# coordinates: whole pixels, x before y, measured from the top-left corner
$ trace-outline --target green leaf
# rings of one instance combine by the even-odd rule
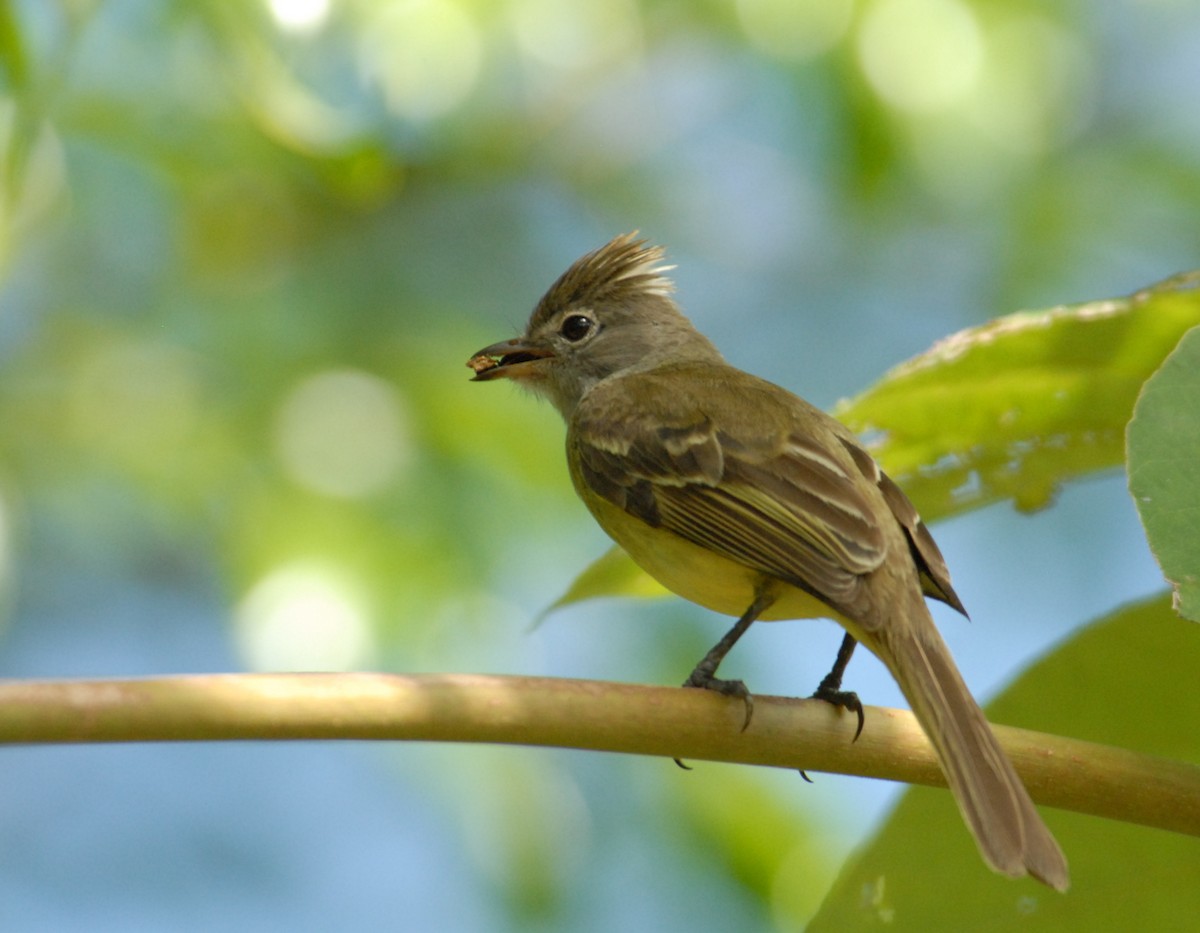
[[[543,611],[534,623],[536,628],[551,612],[569,605],[594,598],[620,596],[647,598],[669,595],[669,591],[639,568],[622,548],[614,546],[590,565],[575,579],[566,592]]]
[[[876,838],[844,869],[809,931],[884,928],[891,930],[1109,930],[1178,928],[1183,918],[1200,916],[1200,848],[1190,836],[1046,808],[1042,812],[1072,865],[1072,888],[1062,896],[1029,879],[1014,881],[993,874],[984,867],[947,791],[921,787],[910,789]],[[1191,762],[1200,758],[1200,735],[1188,710],[1195,709],[1194,684],[1199,642],[1194,628],[1178,621],[1164,595],[1126,607],[1086,628],[1028,670],[988,710],[992,719]]]
[[[1128,429],[1129,485],[1153,551],[1168,580],[1175,589],[1175,609],[1192,621],[1200,621],[1200,488],[1200,328],[1192,328],[1144,386]]]
[[[1010,315],[948,337],[926,352],[897,367],[868,391],[838,408],[836,415],[859,434],[880,436],[870,450],[913,500],[928,521],[1008,498],[1022,511],[1047,506],[1062,482],[1087,473],[1120,465],[1124,457],[1124,431],[1141,387],[1188,329],[1200,323],[1200,270],[1170,279],[1126,298]]]

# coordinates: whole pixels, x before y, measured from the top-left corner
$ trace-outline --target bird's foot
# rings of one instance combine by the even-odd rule
[[[701,663],[681,686],[711,690],[723,695],[742,699],[745,711],[742,732],[749,726],[754,712],[754,704],[753,697],[743,681],[739,679],[723,679],[715,677],[712,672],[704,669],[705,665]]]
[[[855,692],[842,690],[828,683],[828,677],[811,696],[811,699],[822,700],[842,709],[855,713],[857,717],[857,726],[853,741],[857,741],[863,730],[865,719],[863,704]]]

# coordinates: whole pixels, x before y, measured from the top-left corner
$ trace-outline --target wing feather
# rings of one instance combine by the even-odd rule
[[[784,580],[837,607],[858,587],[859,578],[881,566],[887,545],[875,516],[886,508],[877,492],[861,486],[860,468],[824,415],[812,408],[813,419],[794,409],[807,404],[767,383],[761,398],[754,399],[758,416],[753,427],[728,416],[728,399],[715,392],[675,392],[678,383],[648,373],[626,376],[621,392],[597,390],[578,409],[570,427],[582,481],[596,494],[655,527],[661,527],[770,576]],[[812,433],[797,433],[797,422],[812,427]],[[639,399],[635,409],[628,400]]]

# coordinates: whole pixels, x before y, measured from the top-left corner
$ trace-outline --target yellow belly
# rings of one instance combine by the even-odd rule
[[[846,624],[841,615],[824,603],[804,591],[778,580],[772,581],[759,572],[668,531],[652,527],[599,497],[587,495],[584,500],[598,523],[632,558],[643,570],[672,592],[716,612],[739,617],[749,608],[764,584],[775,587],[776,599],[759,618],[765,621],[810,618],[828,618]]]

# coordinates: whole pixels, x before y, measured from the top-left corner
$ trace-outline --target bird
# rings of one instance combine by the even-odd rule
[[[684,684],[743,698],[748,723],[753,701],[743,682],[715,676],[723,658],[753,622],[827,617],[847,630],[837,664],[817,694],[862,715],[856,695],[840,691],[841,675],[856,643],[863,644],[887,665],[931,744],[963,818],[989,868],[1005,876],[1034,878],[1062,892],[1070,885],[1067,861],[955,665],[925,601],[930,596],[966,613],[951,584],[947,564],[916,509],[846,426],[788,390],[728,364],[712,342],[695,328],[675,302],[664,249],[628,232],[579,258],[538,300],[522,335],[487,346],[468,360],[476,381],[508,380],[548,400],[565,419],[568,468],[576,491],[602,529],[667,590],[738,621],[696,667]]]

